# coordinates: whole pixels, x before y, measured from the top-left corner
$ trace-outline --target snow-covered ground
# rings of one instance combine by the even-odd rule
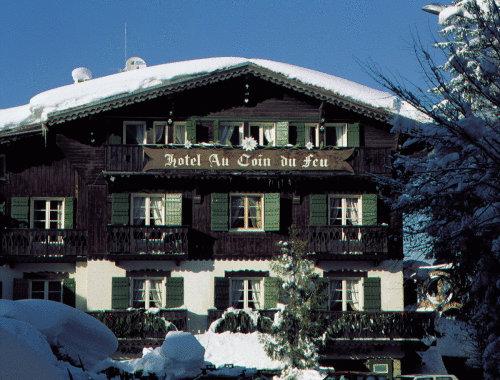
[[[0,130],[10,129],[23,125],[38,124],[47,120],[51,113],[59,112],[152,88],[162,86],[195,76],[199,76],[237,67],[249,63],[263,68],[297,81],[329,91],[340,96],[371,107],[383,109],[394,114],[399,114],[411,119],[421,120],[421,115],[412,107],[405,103],[401,103],[391,94],[371,88],[355,82],[321,72],[285,63],[261,59],[253,59],[237,57],[216,57],[163,64],[114,74],[52,89],[41,93],[33,97],[26,105],[0,110]]]

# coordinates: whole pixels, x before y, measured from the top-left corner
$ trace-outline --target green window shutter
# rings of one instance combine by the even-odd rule
[[[353,123],[347,125],[347,146],[350,147],[359,147],[360,145],[360,127],[359,123]]]
[[[264,277],[264,302],[263,309],[271,309],[276,308],[280,295],[281,283],[279,278],[273,277]]]
[[[63,281],[63,303],[70,306],[75,307],[76,301],[76,283],[74,278],[65,278]]]
[[[377,225],[377,194],[362,194],[362,225]]]
[[[11,197],[11,218],[16,220],[28,226],[29,224],[29,197]]]
[[[166,212],[165,219],[166,225],[171,226],[178,226],[182,225],[182,194],[166,194]]]
[[[187,120],[186,123],[186,138],[192,143],[196,143],[196,121],[194,120]]]
[[[64,199],[64,228],[67,229],[72,229],[73,227],[74,211],[74,201],[73,197],[67,197],[65,198]]]
[[[302,147],[305,146],[305,124],[303,123],[298,123],[296,124],[297,136],[297,145]]]
[[[280,193],[266,193],[264,196],[264,231],[280,231]]]
[[[112,277],[112,309],[125,309],[129,307],[130,303],[130,279],[126,277]]]
[[[214,120],[212,129],[213,141],[215,143],[219,143],[219,120]]]
[[[129,214],[130,202],[128,193],[112,193],[112,207],[111,224],[116,225],[129,225]]]
[[[12,300],[26,299],[30,298],[29,295],[29,281],[25,279],[18,278],[14,278],[16,279],[13,279],[13,295]]]
[[[211,227],[212,231],[228,231],[228,221],[229,217],[228,212],[228,207],[229,197],[227,193],[211,193]]]
[[[364,279],[363,285],[364,293],[364,311],[381,311],[381,281],[379,277],[368,277]]]
[[[214,305],[216,309],[221,310],[226,310],[229,306],[229,295],[230,279],[223,277],[214,277]]]
[[[178,308],[184,305],[184,277],[167,277],[166,280],[166,308]]]
[[[0,213],[1,215],[5,215],[5,202],[1,202],[0,205]]]
[[[318,310],[328,310],[329,292],[329,279],[324,277],[320,277],[319,279],[318,277],[318,291],[317,300]]]
[[[285,121],[283,122],[277,122],[276,125],[276,146],[284,146],[288,144],[289,140],[289,122]]]
[[[327,194],[311,194],[310,197],[310,205],[309,203],[310,208],[309,212],[310,218],[310,226],[322,226],[327,225]]]

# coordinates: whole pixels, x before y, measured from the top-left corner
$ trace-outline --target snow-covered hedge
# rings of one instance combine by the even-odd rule
[[[229,308],[223,313],[222,317],[214,321],[209,327],[209,331],[217,333],[227,332],[238,333],[249,333],[258,332],[269,333],[271,330],[273,321],[269,318],[260,314],[258,311]]]

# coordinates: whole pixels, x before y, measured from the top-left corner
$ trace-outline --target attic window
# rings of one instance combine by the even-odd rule
[[[6,171],[6,155],[4,154],[0,154],[0,179],[6,179],[7,174]]]

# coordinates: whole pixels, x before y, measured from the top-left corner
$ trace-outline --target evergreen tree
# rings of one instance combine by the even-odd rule
[[[500,206],[499,188],[500,180],[500,123],[499,118],[500,96],[500,20],[498,0],[460,0],[438,12],[443,40],[435,45],[444,55],[444,65],[439,65],[425,47],[417,45],[416,52],[429,84],[430,90],[412,87],[379,73],[375,72],[380,82],[402,99],[420,111],[422,116],[420,124],[399,117],[394,120],[394,131],[408,137],[403,146],[403,153],[396,161],[400,181],[390,184],[396,191],[397,207],[406,213],[420,216],[419,230],[430,237],[433,247],[430,255],[439,262],[452,262],[454,282],[465,306],[461,317],[471,322],[476,328],[477,345],[480,349],[483,369],[487,379],[500,378],[499,300],[500,296],[500,240],[499,236]]]
[[[318,366],[318,348],[321,341],[321,321],[319,309],[322,283],[318,274],[314,272],[315,264],[306,258],[306,243],[299,239],[296,229],[291,227],[290,241],[278,243],[282,254],[271,262],[271,267],[281,281],[282,286],[280,298],[282,302],[280,309],[277,314],[270,334],[264,338],[265,348],[268,354],[273,358],[285,362],[284,378],[293,378],[294,369],[310,369]]]

